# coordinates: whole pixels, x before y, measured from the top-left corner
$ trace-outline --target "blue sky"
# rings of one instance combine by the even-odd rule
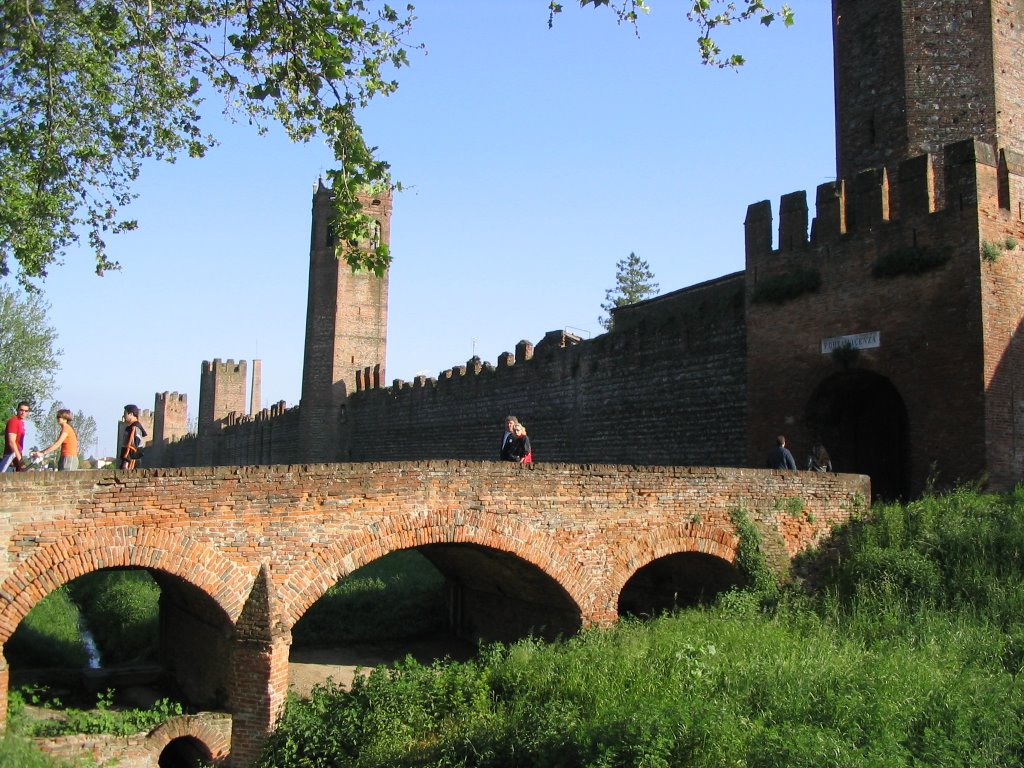
[[[639,38],[605,12],[567,7],[549,31],[544,0],[422,0],[412,36],[428,50],[411,54],[411,67],[398,72],[399,92],[375,103],[363,115],[365,131],[407,190],[396,196],[393,212],[387,380],[435,374],[477,355],[491,362],[522,339],[537,342],[549,330],[568,328],[586,337],[596,335],[606,289],[614,285],[616,262],[634,252],[649,264],[663,293],[743,269],[743,222],[748,204],[796,192],[835,178],[830,4],[821,0],[794,0],[795,27],[743,25],[722,36],[723,43],[744,53],[749,63],[738,72],[700,66],[684,3],[652,2],[653,12],[640,20]],[[318,176],[331,165],[330,153],[318,142],[293,146],[279,130],[262,137],[247,125],[226,125],[212,109],[209,126],[223,142],[204,159],[146,165],[131,212],[140,229],[109,241],[110,253],[123,270],[95,278],[89,251],[72,251],[42,285],[62,351],[57,398],[97,418],[101,455],[113,454],[120,408],[128,401],[151,409],[156,391],[186,392],[191,416],[198,411],[199,370],[203,359],[262,359],[264,404],[300,400],[311,197]]]

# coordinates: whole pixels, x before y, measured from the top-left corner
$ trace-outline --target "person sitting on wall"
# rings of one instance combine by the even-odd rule
[[[505,431],[502,439],[499,457],[503,460],[506,460],[506,450],[510,441],[514,436],[514,426],[519,423],[518,418],[512,415],[508,415],[505,420]]]
[[[502,453],[502,459],[519,463],[532,463],[532,448],[529,439],[527,435],[525,426],[518,422],[513,425],[511,437],[506,443]]]
[[[766,464],[769,469],[782,469],[797,470],[794,458],[786,446],[786,439],[784,435],[777,436],[777,445],[769,453]]]
[[[808,458],[808,471],[829,472],[833,471],[832,463],[829,454],[823,445],[819,443],[814,445]]]

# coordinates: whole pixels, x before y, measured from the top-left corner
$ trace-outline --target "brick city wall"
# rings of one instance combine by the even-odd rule
[[[622,329],[563,347],[563,334],[550,334],[535,346],[521,341],[515,353],[504,353],[494,365],[475,359],[442,372],[437,378],[418,377],[412,382],[397,380],[389,387],[376,386],[373,370],[359,377],[361,389],[348,398],[341,414],[334,459],[344,461],[451,459],[484,460],[497,459],[504,415],[514,413],[527,425],[537,461],[719,466],[742,466],[746,460],[744,277],[739,273],[678,291],[616,312],[616,324]],[[203,463],[196,457],[210,455],[217,466],[300,462],[301,408],[287,409],[279,409],[228,422],[220,432],[164,446],[160,466],[192,466]]]
[[[0,475],[0,641],[5,642],[30,609],[55,588],[91,571],[112,567],[144,567],[158,572],[162,588],[180,581],[185,598],[173,601],[181,612],[199,595],[207,605],[201,621],[232,640],[224,646],[228,708],[233,714],[232,761],[244,766],[254,757],[285,699],[290,628],[337,579],[390,552],[417,546],[449,577],[478,588],[476,582],[501,584],[490,600],[508,600],[516,612],[537,598],[533,586],[540,584],[558,616],[575,615],[575,627],[615,622],[619,594],[638,569],[675,553],[699,553],[731,565],[738,543],[730,512],[743,506],[763,533],[768,559],[781,564],[864,506],[871,492],[865,476],[682,467],[637,467],[555,464],[524,466],[499,463],[429,462],[54,473]],[[509,584],[507,562],[518,563],[523,582]],[[191,669],[173,670],[185,687],[196,679]]]

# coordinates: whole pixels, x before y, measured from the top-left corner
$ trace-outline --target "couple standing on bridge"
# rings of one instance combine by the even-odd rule
[[[533,463],[532,448],[524,425],[520,423],[516,416],[510,415],[505,418],[505,430],[501,445],[500,456],[501,460],[522,463]]]

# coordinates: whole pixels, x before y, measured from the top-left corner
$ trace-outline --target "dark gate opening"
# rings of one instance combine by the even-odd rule
[[[895,500],[909,496],[909,447],[906,409],[902,397],[888,379],[876,373],[865,371],[849,371],[834,375],[822,381],[808,403],[807,412],[808,429],[813,441],[822,443],[830,453],[835,471],[870,475],[873,499]]]

